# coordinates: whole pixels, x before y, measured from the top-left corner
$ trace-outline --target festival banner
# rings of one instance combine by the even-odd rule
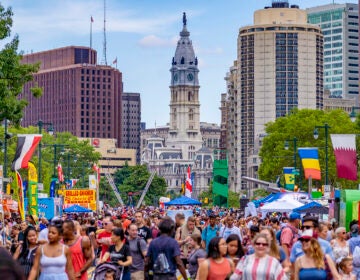
[[[302,161],[302,163],[304,171],[305,179],[309,179],[310,177],[315,180],[321,180],[321,172],[318,153],[318,148],[314,147],[315,148],[298,148],[299,155]]]
[[[295,175],[293,174],[294,168],[295,167],[284,167],[283,169],[285,180],[285,188],[288,190],[294,191],[295,181]]]
[[[37,171],[35,166],[32,162],[28,162],[28,188],[29,208],[29,214],[32,215],[38,215],[38,192],[37,188],[38,178]]]
[[[95,190],[85,189],[73,189],[71,190],[65,190],[63,191],[64,199],[64,204],[67,207],[74,204],[77,204],[84,207],[89,208],[93,210],[96,210],[96,192]]]
[[[22,179],[20,174],[17,170],[16,172],[16,178],[18,189],[18,203],[19,213],[22,220],[23,222],[25,219],[25,215],[24,198],[24,191]]]
[[[57,178],[53,178],[51,179],[50,188],[50,195],[48,196],[52,197],[50,198],[55,197],[55,193],[56,187]]]
[[[15,156],[13,161],[11,169],[14,171],[18,170],[21,168],[28,168],[28,163],[32,156],[34,152],[42,137],[42,135],[40,134],[22,134],[24,135],[19,134]]]
[[[337,174],[338,177],[350,180],[357,181],[358,178],[357,173],[357,160],[355,134],[331,134],[331,139],[333,146],[335,156],[336,160]]]

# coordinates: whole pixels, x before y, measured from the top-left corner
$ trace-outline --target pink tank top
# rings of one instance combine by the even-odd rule
[[[86,260],[83,253],[81,243],[82,239],[81,235],[73,245],[69,246],[69,248],[71,255],[72,259],[72,263],[74,268],[75,273],[80,271],[85,264],[86,262]],[[87,280],[87,271],[85,271],[81,276],[80,280]]]
[[[211,259],[208,259],[209,263],[209,268],[207,280],[222,280],[226,278],[231,272],[231,269],[230,262],[227,258],[223,258],[223,261],[220,263],[218,263]]]

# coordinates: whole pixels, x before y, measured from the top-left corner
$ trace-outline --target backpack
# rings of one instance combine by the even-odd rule
[[[291,228],[290,229],[293,235],[293,240],[296,236],[297,238],[297,233],[290,227],[287,225],[283,226],[276,234],[276,238],[279,243],[279,245],[283,245],[281,243],[281,237],[283,229],[287,228]]]
[[[165,253],[164,252],[160,252],[155,261],[153,265],[153,273],[156,274],[166,274],[171,273],[170,266],[167,258]]]
[[[357,267],[360,267],[360,247],[358,246],[356,246],[353,252],[353,265]]]

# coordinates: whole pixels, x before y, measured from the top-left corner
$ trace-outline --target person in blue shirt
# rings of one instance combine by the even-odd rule
[[[300,229],[305,230],[313,230],[313,237],[317,239],[324,255],[328,255],[334,260],[332,249],[332,248],[329,242],[323,239],[319,238],[318,237],[319,223],[317,218],[312,216],[305,216],[303,219],[302,228]],[[295,263],[296,259],[303,255],[304,255],[301,242],[300,241],[296,241],[293,246],[291,250],[290,257],[290,261],[291,263]]]
[[[219,234],[220,229],[219,225],[216,224],[216,215],[214,214],[210,214],[209,217],[209,224],[203,229],[201,237],[202,237],[202,247],[207,249],[211,239],[218,236]]]
[[[360,241],[359,228],[358,224],[352,224],[350,227],[351,234],[351,238],[349,240],[349,245],[350,253],[353,257],[355,259],[359,257],[358,256],[354,255],[354,251],[357,246],[360,246]],[[358,280],[360,277],[360,267],[354,264],[353,265],[353,272],[357,277]],[[356,263],[356,261],[352,262],[355,263]]]

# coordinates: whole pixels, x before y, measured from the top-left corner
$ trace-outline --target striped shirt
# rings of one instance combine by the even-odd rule
[[[288,279],[281,265],[276,258],[267,255],[261,258],[256,257],[253,253],[253,255],[244,256],[238,263],[234,272],[230,279],[231,280],[284,280]]]

